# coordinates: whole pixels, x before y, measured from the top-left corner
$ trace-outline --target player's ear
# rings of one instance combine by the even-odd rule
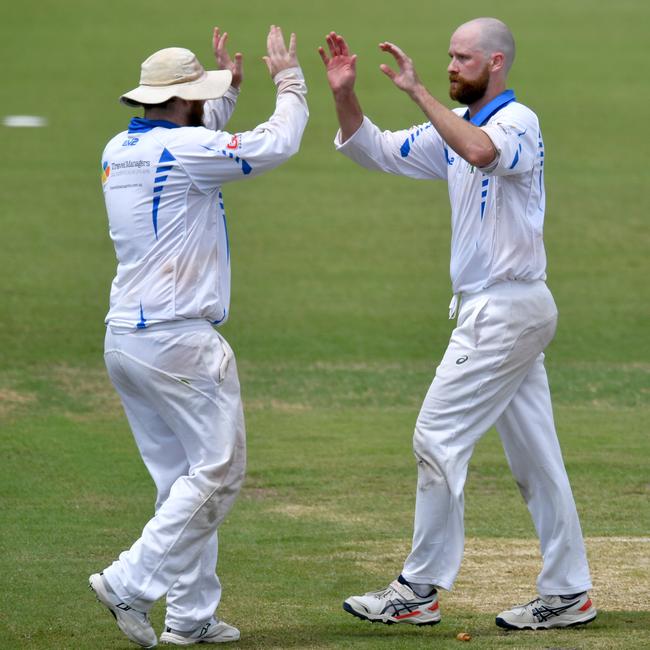
[[[503,69],[505,65],[505,55],[501,52],[494,52],[490,58],[490,67],[491,71],[495,72]]]

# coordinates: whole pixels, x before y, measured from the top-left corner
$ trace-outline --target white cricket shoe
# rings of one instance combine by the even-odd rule
[[[157,643],[157,637],[146,612],[135,610],[119,599],[103,578],[103,573],[89,576],[89,587],[95,594],[98,601],[106,607],[116,620],[119,628],[131,641],[145,648],[155,647]]]
[[[213,618],[201,627],[189,632],[180,632],[169,627],[160,635],[160,642],[165,644],[188,645],[203,643],[223,643],[240,640],[240,631],[236,628],[222,621]]]
[[[382,591],[369,592],[362,596],[351,596],[343,602],[343,609],[356,617],[374,622],[379,622],[387,624],[400,623],[406,623],[421,626],[438,624],[441,619],[437,592],[435,588],[428,597],[420,597],[404,582],[400,581],[401,576]]]
[[[509,610],[501,612],[496,618],[496,626],[508,629],[528,629],[532,630],[567,627],[589,623],[596,618],[597,613],[586,591],[571,597],[561,596],[549,596],[539,597],[524,605],[516,606]]]

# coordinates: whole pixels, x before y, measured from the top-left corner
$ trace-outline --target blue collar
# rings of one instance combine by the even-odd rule
[[[470,119],[469,114],[469,109],[464,113],[463,118],[476,126],[484,126],[492,116],[508,104],[516,100],[516,98],[513,90],[507,89],[492,100]]]
[[[143,118],[136,117],[131,119],[128,129],[128,133],[142,133],[147,132],[157,127],[172,129],[173,128],[180,128],[180,125],[164,120],[150,120]]]

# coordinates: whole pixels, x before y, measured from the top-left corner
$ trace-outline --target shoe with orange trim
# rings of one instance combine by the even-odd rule
[[[519,605],[500,613],[496,618],[496,625],[506,629],[527,629],[534,630],[554,628],[561,628],[587,624],[596,619],[597,613],[587,592],[568,596],[541,596],[524,605]]]
[[[437,590],[425,597],[420,597],[413,591],[405,580],[401,576],[384,589],[376,592],[369,592],[362,596],[351,596],[343,602],[343,610],[359,618],[373,622],[380,622],[385,624],[404,623],[420,626],[438,624],[441,619]]]

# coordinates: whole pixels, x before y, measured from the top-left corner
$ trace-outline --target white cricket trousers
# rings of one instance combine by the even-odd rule
[[[156,485],[157,495],[155,516],[146,524],[139,539],[104,571],[105,578],[121,600],[138,610],[148,611],[155,600],[167,594],[166,626],[183,631],[193,630],[211,618],[220,600],[221,587],[215,572],[217,560],[217,527],[231,508],[242,484],[245,472],[245,430],[238,375],[232,350],[220,334],[205,319],[170,322],[122,334],[108,327],[105,342],[105,360],[109,375],[120,397],[141,456]]]
[[[543,595],[572,594],[592,588],[580,524],[555,429],[543,352],[554,336],[558,313],[552,295],[543,281],[529,282],[501,282],[477,294],[463,296],[457,324],[420,411],[414,432],[414,450],[418,464],[418,477],[412,550],[405,563],[402,574],[409,582],[434,584],[449,591],[459,571],[464,548],[463,493],[469,461],[477,441],[494,425],[499,433],[509,465],[532,517],[540,542],[543,565],[537,580],[538,592]]]

